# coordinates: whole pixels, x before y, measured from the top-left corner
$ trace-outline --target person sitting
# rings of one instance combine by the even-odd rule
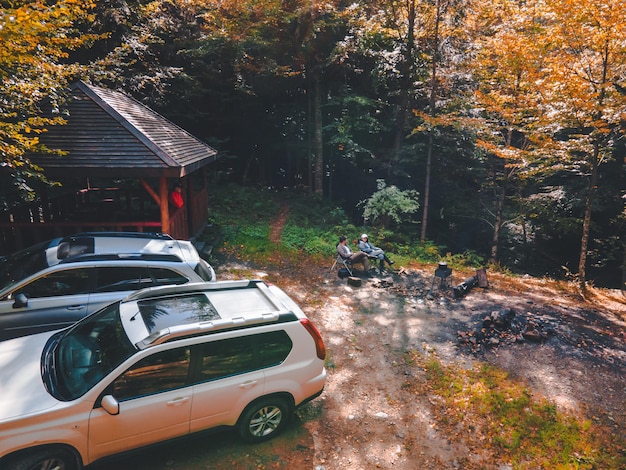
[[[390,266],[394,264],[394,262],[390,260],[382,249],[372,245],[369,241],[367,234],[362,234],[358,244],[361,251],[365,253],[372,258],[377,258],[379,261],[379,270],[382,272],[384,269],[384,263],[387,262]]]
[[[337,246],[337,252],[344,260],[348,260],[352,263],[362,263],[366,274],[369,275],[370,266],[369,265],[368,255],[361,251],[355,253],[350,248],[347,243],[347,237],[343,235],[339,237],[339,242]]]

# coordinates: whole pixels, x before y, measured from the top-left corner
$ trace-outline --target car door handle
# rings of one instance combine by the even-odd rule
[[[189,401],[189,397],[179,397],[167,402],[167,405],[170,406],[179,406]]]
[[[69,310],[80,310],[85,308],[85,305],[74,305],[66,307],[68,311]]]
[[[252,381],[247,381],[243,383],[239,384],[239,388],[244,389],[248,389],[258,384],[258,381],[254,380],[250,380]]]

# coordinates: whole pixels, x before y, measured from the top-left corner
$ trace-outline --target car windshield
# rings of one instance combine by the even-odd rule
[[[119,311],[119,303],[115,303],[78,322],[65,333],[51,352],[54,365],[50,370],[48,381],[52,383],[51,392],[57,398],[64,401],[73,400],[83,395],[121,363],[136,352],[136,347],[130,342],[121,323]]]
[[[32,246],[5,257],[0,257],[0,292],[12,284],[28,277],[47,267],[46,249],[50,246],[51,241],[47,241]]]

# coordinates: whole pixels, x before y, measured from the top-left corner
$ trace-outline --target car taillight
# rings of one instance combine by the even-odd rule
[[[321,336],[318,330],[309,319],[304,318],[304,319],[299,320],[312,337],[314,341],[316,348],[316,354],[319,359],[324,360],[326,355],[325,345]]]

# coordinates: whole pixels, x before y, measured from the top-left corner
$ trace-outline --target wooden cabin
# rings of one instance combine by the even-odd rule
[[[123,231],[164,232],[181,239],[189,239],[201,232],[207,224],[208,211],[207,166],[217,159],[217,151],[141,103],[123,93],[91,85],[80,81],[72,86],[67,125],[51,127],[41,138],[48,148],[64,150],[64,155],[40,154],[30,156],[31,160],[42,168],[46,177],[63,185],[60,190],[50,189],[41,194],[37,202],[0,214],[0,254],[6,254],[43,240],[85,231]],[[168,194],[176,182],[182,184],[184,204],[180,209],[171,208],[168,202]]]

